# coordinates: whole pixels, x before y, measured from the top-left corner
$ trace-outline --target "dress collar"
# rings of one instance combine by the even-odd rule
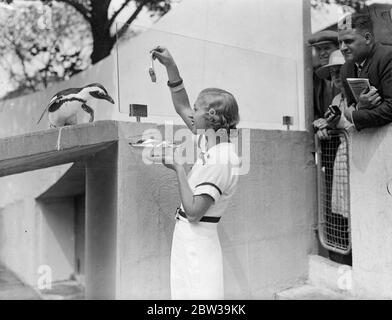
[[[209,147],[208,143],[208,139],[206,135],[201,133],[198,139],[198,147],[200,150],[200,157],[203,163],[203,166],[206,162],[206,158],[207,160],[210,156],[211,152],[213,152],[215,149],[220,147],[231,142],[228,141],[228,137],[227,135],[223,135],[218,139],[221,139],[219,143],[216,144]]]

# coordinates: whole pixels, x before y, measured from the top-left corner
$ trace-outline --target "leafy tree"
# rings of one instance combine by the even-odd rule
[[[8,74],[11,85],[19,93],[25,93],[45,88],[53,81],[65,80],[89,66],[89,56],[91,52],[91,36],[88,31],[89,27],[75,9],[69,6],[59,3],[46,12],[43,11],[43,6],[23,6],[2,15],[0,22],[0,62],[3,68]]]
[[[126,34],[130,35],[129,26],[139,15],[142,10],[149,12],[151,18],[157,18],[169,11],[173,2],[178,2],[182,0],[124,0],[116,10],[109,15],[109,8],[113,0],[0,0],[3,5],[15,10],[5,18],[0,16],[0,63],[7,72],[13,87],[17,89],[15,94],[25,93],[47,87],[50,81],[63,80],[84,69],[91,63],[95,63],[109,55],[117,40]],[[129,14],[118,29],[115,25],[120,14],[123,18],[125,14]],[[41,28],[44,23],[49,23],[48,28]],[[45,17],[47,10],[51,13],[51,17]],[[87,51],[90,59],[85,56]],[[5,10],[0,10],[1,14]]]
[[[335,3],[343,7],[346,11],[350,11],[361,12],[366,9],[366,0],[311,0],[311,3],[312,7],[317,9],[323,6],[322,5],[322,4],[326,4]]]
[[[54,2],[62,2],[67,4],[79,12],[90,26],[93,42],[93,47],[91,55],[91,61],[93,64],[99,61],[109,55],[117,39],[121,37],[126,32],[130,25],[138,16],[143,9],[147,9],[151,16],[161,16],[168,12],[171,8],[171,4],[174,0],[124,0],[121,6],[109,17],[109,6],[113,0],[56,0],[52,1],[46,0],[39,0],[47,4]],[[122,13],[128,11],[132,4],[133,9],[122,26],[118,30],[113,32],[116,18]],[[17,0],[4,0],[10,3]]]

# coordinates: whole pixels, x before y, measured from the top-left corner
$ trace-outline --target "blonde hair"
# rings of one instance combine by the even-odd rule
[[[206,118],[210,121],[215,131],[222,129],[226,129],[227,133],[230,133],[230,129],[235,129],[240,120],[237,102],[233,95],[227,91],[221,89],[215,88],[208,88],[203,90],[199,93],[198,100],[206,104],[209,110],[214,109],[215,111],[206,114]]]

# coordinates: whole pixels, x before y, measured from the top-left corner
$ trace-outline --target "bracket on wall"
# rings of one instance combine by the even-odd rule
[[[130,111],[129,116],[132,117],[136,117],[137,122],[140,122],[140,118],[143,117],[147,117],[148,112],[147,111],[147,105],[143,104],[130,104]]]

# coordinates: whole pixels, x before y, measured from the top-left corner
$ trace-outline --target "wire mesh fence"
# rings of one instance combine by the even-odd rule
[[[317,163],[318,185],[318,233],[322,246],[331,251],[343,254],[349,254],[351,251],[350,205],[349,170],[349,142],[347,133],[344,131],[329,131],[330,140],[319,140],[316,134],[316,149]]]

